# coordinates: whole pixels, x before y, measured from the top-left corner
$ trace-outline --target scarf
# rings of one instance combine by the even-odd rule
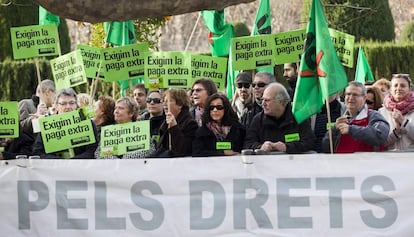
[[[209,121],[206,125],[208,129],[212,131],[218,141],[223,141],[227,136],[230,130],[231,126],[222,126],[215,122]]]
[[[403,100],[398,102],[394,100],[393,96],[391,95],[387,95],[384,100],[384,105],[388,110],[392,111],[395,109],[399,109],[397,110],[401,111],[402,115],[404,115],[413,110],[414,110],[414,92],[409,92],[409,93]]]

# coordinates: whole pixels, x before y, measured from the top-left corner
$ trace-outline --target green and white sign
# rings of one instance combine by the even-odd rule
[[[101,72],[104,76],[104,80],[113,82],[114,81],[131,79],[144,76],[144,65],[146,53],[149,53],[148,45],[144,43],[141,44],[133,44],[125,46],[110,48],[103,49],[103,64]]]
[[[191,75],[190,54],[186,52],[155,52],[147,54],[145,61],[145,86],[150,90],[157,90],[160,88],[190,88],[192,80]]]
[[[81,50],[81,55],[83,60],[85,72],[87,78],[96,78],[98,74],[98,71],[100,71],[99,75],[99,79],[103,79],[104,77],[101,73],[103,70],[101,65],[103,57],[101,48],[94,47],[83,45],[77,45],[77,49]]]
[[[263,67],[273,67],[275,64],[274,46],[272,42],[272,35],[259,35],[257,36],[237,37],[232,39],[232,46],[233,70],[248,70]]]
[[[329,30],[334,46],[336,49],[339,58],[342,64],[350,68],[353,68],[354,62],[354,48],[355,36],[329,28]]]
[[[91,120],[87,118],[80,114],[80,110],[75,110],[75,111],[44,117],[39,119],[40,130],[46,153],[50,153],[54,152],[87,145],[95,142],[95,137]]]
[[[15,138],[19,136],[19,123],[18,106],[18,102],[14,101],[9,101],[11,102],[0,102],[0,138]]]
[[[276,64],[280,65],[286,63],[299,62],[301,56],[303,52],[304,42],[306,38],[306,29],[301,29],[303,30],[298,30],[290,31],[274,34],[272,34],[274,45],[276,61]]]
[[[84,65],[81,54],[81,50],[76,50],[60,57],[54,59],[50,61],[52,72],[55,82],[57,91],[58,89],[74,87],[83,83],[87,83],[87,79],[85,74]]]
[[[191,84],[196,80],[200,78],[208,78],[214,81],[216,85],[219,90],[224,90],[225,86],[227,67],[227,58],[221,57],[214,57],[202,55],[197,55],[193,54],[191,57],[191,75],[193,80]]]
[[[32,26],[14,27],[10,28],[11,35],[11,39],[14,59],[21,59],[37,57],[44,56],[52,56],[59,55],[60,51],[58,33],[56,25],[30,25]]]
[[[127,153],[134,152],[139,150],[144,151],[148,151],[150,148],[150,120],[141,121],[119,124],[105,126],[101,128],[101,134],[100,149],[101,151],[100,156],[104,157],[114,155],[122,155]]]

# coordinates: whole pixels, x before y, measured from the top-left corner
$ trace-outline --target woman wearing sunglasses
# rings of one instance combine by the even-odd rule
[[[245,135],[245,130],[238,120],[237,114],[234,112],[228,99],[224,94],[219,93],[215,93],[208,98],[206,104],[206,109],[203,115],[202,122],[202,126],[196,132],[196,137],[193,143],[193,156],[213,156],[234,155],[241,152]]]
[[[367,86],[367,94],[366,103],[368,107],[368,109],[377,110],[378,110],[382,107],[383,101],[383,96],[381,92],[377,87],[371,86]]]

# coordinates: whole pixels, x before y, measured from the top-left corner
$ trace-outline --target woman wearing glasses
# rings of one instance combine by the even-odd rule
[[[196,121],[199,127],[201,126],[202,122],[202,115],[204,111],[205,107],[205,104],[208,97],[209,96],[217,92],[217,88],[215,83],[211,79],[205,78],[200,78],[194,82],[191,91],[191,97],[194,104],[190,109],[190,113],[192,116]]]
[[[368,109],[377,110],[379,110],[382,106],[383,100],[383,96],[381,92],[381,90],[376,87],[372,86],[367,86],[367,94],[366,103],[368,107]]]
[[[401,150],[414,149],[414,95],[412,88],[411,80],[408,74],[394,74],[391,80],[391,85],[390,94],[384,98],[384,107],[378,111],[383,115],[390,125],[390,130],[386,146],[387,150]]]
[[[241,151],[245,135],[245,128],[239,123],[237,115],[233,110],[227,97],[220,93],[215,93],[207,99],[206,105],[206,109],[203,115],[202,127],[197,130],[195,139],[193,142],[193,156],[213,156],[234,155]]]

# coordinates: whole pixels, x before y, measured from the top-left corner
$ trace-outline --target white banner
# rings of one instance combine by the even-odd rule
[[[320,154],[298,155],[252,156],[252,164],[244,164],[240,156],[230,157],[129,160],[13,160],[0,162],[1,213],[0,218],[0,236],[71,236],[227,236],[316,236],[354,236],[387,236],[414,237],[414,187],[413,176],[414,164],[413,153],[357,153],[350,155],[326,155]]]

